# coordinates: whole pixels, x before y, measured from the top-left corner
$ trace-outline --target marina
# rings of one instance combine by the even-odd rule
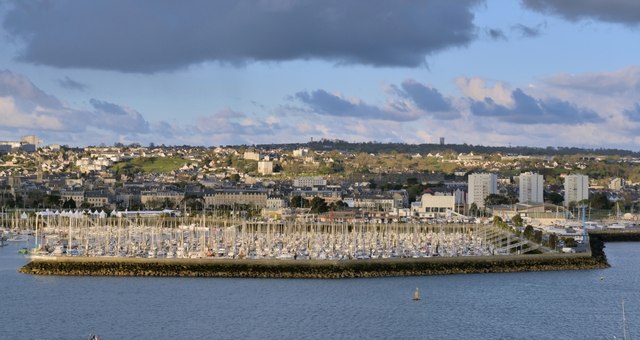
[[[490,256],[549,251],[539,245],[490,224],[426,223],[333,223],[310,221],[254,221],[213,218],[209,216],[191,217],[160,216],[148,217],[108,217],[97,214],[84,214],[75,212],[39,214],[4,224],[15,226],[7,241],[24,242],[30,233],[35,237],[35,245],[30,254],[37,256],[53,256],[163,258],[169,259],[200,258],[270,260],[352,260],[473,256]]]

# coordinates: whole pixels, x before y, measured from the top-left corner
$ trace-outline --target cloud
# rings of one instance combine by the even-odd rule
[[[460,118],[460,113],[452,104],[452,100],[443,96],[438,90],[411,79],[407,79],[399,85],[391,84],[385,91],[388,96],[384,105],[371,105],[358,98],[347,98],[339,94],[334,94],[322,89],[309,92],[305,91],[299,92],[289,98],[305,105],[305,108],[288,107],[294,111],[299,111],[323,115],[343,117],[355,117],[365,119],[374,119],[399,122],[414,121],[426,117],[432,117],[439,120],[450,120]]]
[[[90,103],[95,109],[91,113],[92,118],[96,126],[102,128],[106,128],[113,131],[139,133],[145,133],[149,131],[149,124],[139,112],[127,107],[91,98]]]
[[[507,38],[503,31],[500,29],[487,28],[485,31],[486,35],[490,37],[493,40],[507,40]]]
[[[619,70],[608,72],[594,72],[575,75],[565,73],[550,77],[544,80],[545,83],[552,86],[572,89],[607,95],[621,94],[630,92],[633,93],[640,93],[640,68],[636,66],[630,66]]]
[[[62,79],[58,79],[58,84],[62,87],[67,89],[83,91],[87,88],[87,85],[76,81],[71,79],[67,76],[66,76]]]
[[[149,132],[149,125],[140,113],[127,107],[95,99],[90,99],[91,109],[72,107],[65,104],[57,98],[44,92],[36,86],[25,76],[6,70],[0,72],[0,129],[15,128],[27,132],[32,131],[49,133],[49,135],[58,134],[62,135],[75,134],[79,135],[90,130],[104,130],[115,133],[139,134]]]
[[[532,10],[536,11],[560,16],[571,21],[576,21],[586,19],[615,23],[619,23],[630,26],[637,26],[640,22],[640,2],[636,0],[582,0],[578,1],[570,0],[522,0],[524,6]]]
[[[413,112],[409,112],[408,109],[400,105],[396,105],[391,108],[383,109],[373,105],[370,105],[358,99],[346,99],[338,95],[332,94],[324,90],[321,89],[310,92],[304,91],[296,93],[293,98],[303,103],[314,113],[322,115],[326,115],[342,117],[355,117],[369,119],[376,119],[396,121],[409,121],[417,119],[419,114]]]
[[[27,106],[29,111],[34,109],[38,106],[55,110],[59,110],[63,108],[63,104],[56,98],[44,92],[38,88],[27,78],[19,74],[14,73],[8,70],[2,70],[0,73],[0,97],[12,97],[24,110]]]
[[[536,26],[529,26],[522,24],[517,24],[512,26],[511,29],[516,32],[520,34],[521,37],[526,38],[533,38],[538,36],[542,34],[543,29],[546,28],[546,22],[542,22],[544,23],[537,24]]]
[[[178,1],[149,2],[141,0],[123,1],[97,0],[93,1],[73,0],[60,0],[49,2],[14,1],[3,22],[4,29],[11,38],[22,41],[22,48],[17,58],[22,61],[64,68],[85,68],[147,73],[180,69],[195,64],[211,61],[236,65],[257,61],[283,61],[303,59],[318,59],[343,64],[414,67],[424,65],[427,56],[452,47],[465,46],[475,39],[474,8],[481,0],[435,0],[415,1],[359,0],[298,1],[276,0],[196,0],[185,3]]]
[[[449,100],[444,98],[438,90],[434,88],[428,87],[412,79],[409,79],[402,82],[401,87],[405,96],[409,98],[420,108],[429,112],[445,112],[453,109]]]
[[[477,101],[481,101],[488,97],[492,99],[495,103],[505,106],[512,107],[514,103],[513,102],[512,91],[508,85],[502,82],[497,82],[492,86],[489,85],[485,79],[475,77],[471,78],[460,77],[455,79],[455,83],[464,95]]]
[[[513,103],[513,107],[509,107],[498,104],[492,99],[488,97],[481,101],[472,101],[470,107],[471,112],[477,116],[496,118],[506,122],[517,124],[562,124],[573,125],[585,123],[597,123],[605,121],[597,113],[589,109],[581,108],[574,104],[557,98],[542,99],[538,99],[528,95],[518,88],[512,92]]]
[[[625,110],[624,114],[626,117],[634,122],[640,122],[640,103],[636,103],[633,108]]]

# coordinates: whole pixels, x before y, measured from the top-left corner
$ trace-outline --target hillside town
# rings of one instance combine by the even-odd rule
[[[558,234],[566,235],[571,223],[580,220],[580,207],[586,207],[586,218],[602,227],[617,228],[632,227],[637,222],[640,157],[590,154],[559,155],[489,154],[447,152],[446,145],[440,145],[442,151],[432,153],[366,152],[320,147],[316,144],[300,145],[193,147],[189,146],[121,145],[74,148],[57,145],[40,146],[37,136],[27,136],[18,142],[0,142],[0,197],[4,211],[45,211],[58,212],[80,210],[110,214],[133,214],[145,211],[170,211],[174,214],[207,214],[257,219],[311,218],[321,220],[365,220],[378,223],[416,221],[426,222],[481,221],[496,217],[511,222],[516,215],[523,220],[517,224],[558,228]]]

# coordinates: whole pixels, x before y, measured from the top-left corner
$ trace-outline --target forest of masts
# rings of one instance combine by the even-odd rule
[[[41,256],[89,256],[164,258],[281,259],[343,260],[349,259],[394,258],[416,258],[436,256],[475,256],[508,254],[514,242],[511,235],[491,225],[480,224],[376,223],[352,222],[326,222],[274,221],[270,222],[219,218],[208,216],[174,217],[164,216],[142,217],[102,217],[94,215],[78,214],[68,216],[12,213],[0,215],[0,221],[5,233],[33,235],[34,248],[30,250],[31,254]]]

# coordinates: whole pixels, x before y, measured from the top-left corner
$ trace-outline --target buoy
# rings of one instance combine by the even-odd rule
[[[413,300],[416,301],[420,300],[419,291],[417,287],[414,293]]]

